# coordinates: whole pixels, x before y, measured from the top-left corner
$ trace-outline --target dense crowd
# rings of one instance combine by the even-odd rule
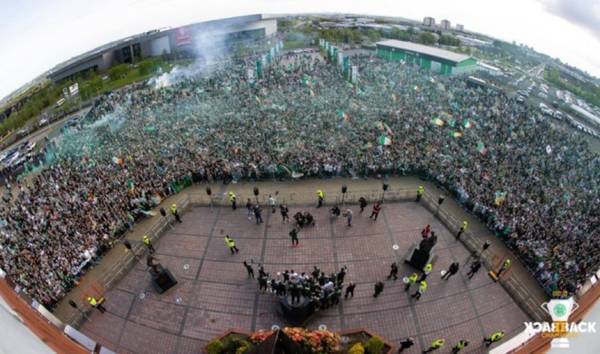
[[[600,266],[599,209],[600,157],[590,152],[584,140],[577,135],[556,129],[534,110],[495,90],[468,88],[463,77],[440,77],[410,66],[366,56],[352,57],[353,64],[359,66],[360,80],[355,86],[343,79],[338,67],[311,54],[281,56],[265,70],[262,79],[249,83],[246,69],[254,67],[251,61],[230,62],[164,88],[137,85],[102,96],[79,125],[69,128],[47,146],[47,166],[28,183],[15,183],[0,212],[2,223],[0,246],[1,268],[30,294],[43,303],[52,304],[74,285],[82,270],[104,252],[155,205],[167,196],[194,182],[221,180],[227,182],[248,179],[415,174],[434,181],[451,191],[469,209],[481,216],[522,258],[546,290],[563,289],[571,291]]]

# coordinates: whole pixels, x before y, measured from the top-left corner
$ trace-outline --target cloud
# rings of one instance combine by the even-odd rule
[[[600,0],[539,0],[545,7],[548,12],[584,29],[591,33],[594,37],[600,41]]]

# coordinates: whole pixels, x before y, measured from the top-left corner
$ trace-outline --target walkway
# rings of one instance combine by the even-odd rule
[[[291,225],[282,223],[279,214],[264,213],[265,224],[258,225],[247,219],[243,207],[234,212],[228,207],[196,207],[186,213],[182,223],[166,233],[157,244],[158,257],[174,274],[180,283],[161,296],[153,292],[145,265],[140,263],[106,294],[108,313],[101,315],[95,311],[82,328],[83,332],[118,352],[143,353],[150,348],[157,353],[195,353],[211,338],[230,328],[251,329],[270,328],[273,324],[286,325],[276,314],[277,302],[273,295],[257,293],[257,282],[248,279],[241,262],[246,260],[264,264],[270,274],[287,269],[310,272],[314,264],[329,273],[347,264],[349,271],[346,279],[357,283],[356,296],[331,309],[319,313],[307,326],[313,328],[325,323],[332,330],[361,327],[367,327],[397,344],[402,337],[413,336],[419,340],[411,352],[423,351],[434,337],[444,337],[449,344],[465,338],[471,341],[470,352],[484,352],[480,342],[483,336],[501,328],[508,333],[519,330],[528,317],[499,284],[493,283],[482,269],[470,282],[465,276],[468,252],[437,219],[418,203],[386,203],[378,222],[372,222],[354,206],[355,220],[353,228],[347,228],[342,219],[330,223],[327,208],[291,207],[291,215],[297,211],[310,209],[317,221],[316,227],[301,231],[299,248],[291,248],[288,233]],[[420,229],[430,223],[440,238],[434,250],[437,256],[433,272],[429,279],[429,290],[418,303],[403,291],[401,281],[387,281],[382,295],[376,299],[372,298],[373,282],[385,279],[391,262],[399,261],[402,276],[413,271],[401,262],[410,245],[420,240]],[[461,272],[448,281],[440,280],[439,272],[455,260],[462,264]],[[223,232],[231,233],[242,252],[232,257],[223,242]],[[243,185],[234,185],[242,194]]]

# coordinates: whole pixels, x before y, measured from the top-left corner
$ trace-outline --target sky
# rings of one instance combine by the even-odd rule
[[[449,19],[453,25],[460,22],[467,29],[505,40],[521,43],[600,77],[600,0],[367,0],[220,0],[216,1],[184,0],[0,0],[2,19],[0,23],[0,97],[4,97],[50,68],[70,58],[108,42],[157,28],[172,27],[207,20],[257,13],[284,13],[335,12],[395,16],[419,20],[431,15],[438,22],[442,19]]]

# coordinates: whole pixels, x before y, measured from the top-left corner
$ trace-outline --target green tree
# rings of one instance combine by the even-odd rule
[[[460,39],[450,35],[443,35],[438,39],[439,44],[443,45],[454,46],[459,46],[462,44],[461,43]]]
[[[435,35],[429,32],[424,32],[420,34],[418,38],[418,42],[427,45],[432,45],[436,43],[436,39]]]
[[[114,81],[122,78],[129,70],[129,65],[127,64],[120,64],[113,67],[109,70],[109,75],[110,79]]]
[[[381,34],[376,30],[372,29],[369,29],[367,32],[367,36],[371,42],[377,42],[381,38]]]

